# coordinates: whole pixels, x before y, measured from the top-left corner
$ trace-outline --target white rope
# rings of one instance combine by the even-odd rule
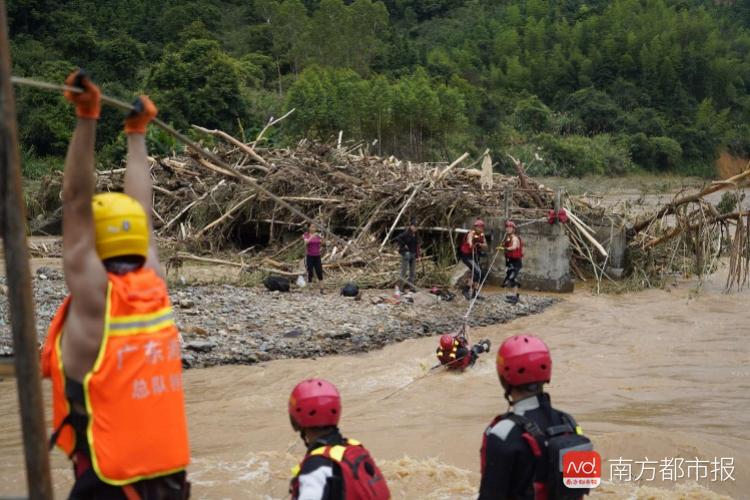
[[[484,285],[488,277],[496,259],[501,250],[497,249],[488,269],[476,292],[475,296],[473,298],[470,303],[466,313],[464,316],[464,325],[468,320],[468,318],[476,302],[480,292]],[[481,266],[479,266],[480,270],[481,272]]]

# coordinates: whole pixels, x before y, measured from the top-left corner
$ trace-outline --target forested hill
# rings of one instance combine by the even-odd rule
[[[558,0],[354,0],[198,0],[194,1],[110,0],[11,0],[8,4],[15,74],[60,83],[73,66],[83,66],[108,94],[127,99],[146,91],[158,104],[163,118],[183,130],[196,124],[251,138],[267,119],[293,107],[297,110],[270,139],[280,144],[306,137],[327,139],[343,130],[346,138],[367,140],[374,152],[418,160],[448,159],[465,150],[476,153],[490,147],[502,164],[506,151],[525,160],[533,174],[618,174],[640,169],[710,174],[712,162],[722,150],[746,157],[750,151],[750,0],[706,2],[697,0]],[[28,176],[36,175],[49,165],[58,167],[73,124],[73,112],[59,96],[18,88],[19,120]],[[99,138],[100,158],[104,164],[119,160],[123,152],[120,113],[108,109],[102,116]],[[152,149],[167,151],[175,145],[156,131],[150,131]]]

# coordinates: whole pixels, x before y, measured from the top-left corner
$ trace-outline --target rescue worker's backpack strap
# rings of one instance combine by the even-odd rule
[[[546,436],[536,423],[525,417],[511,412],[506,414],[506,418],[512,421],[522,429],[522,434],[521,436],[528,445],[535,459],[535,477],[533,486],[535,494],[535,498],[546,500],[548,491],[547,482],[550,476],[548,466]]]
[[[507,413],[505,417],[506,418],[512,421],[523,430],[522,436],[526,442],[527,441],[535,458],[543,458],[543,449],[546,438],[545,433],[538,427],[536,423],[520,415],[513,413]]]

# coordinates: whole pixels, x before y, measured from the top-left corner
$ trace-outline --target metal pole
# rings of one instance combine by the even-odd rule
[[[156,117],[152,123],[163,130],[168,134],[184,144],[196,154],[209,160],[220,167],[228,174],[240,180],[253,186],[259,191],[305,221],[318,227],[322,233],[337,241],[346,248],[350,243],[331,232],[328,228],[309,217],[297,208],[269,191],[254,179],[239,172],[218,156],[203,148],[198,144]],[[45,90],[60,92],[66,91],[77,92],[83,92],[80,88],[72,87],[44,82],[22,77],[10,77],[13,83]],[[101,94],[101,102],[127,112],[134,110],[133,106],[120,100]],[[200,166],[207,167],[199,162]]]
[[[505,188],[504,197],[504,217],[505,221],[509,220],[510,218],[511,201],[512,195],[512,187],[508,184]]]
[[[8,288],[8,302],[12,329],[17,388],[19,400],[27,478],[28,494],[31,499],[49,499],[53,497],[52,491],[41,385],[38,348],[25,222],[26,217],[21,185],[20,161],[17,138],[15,99],[11,82],[11,66],[5,0],[0,0],[0,227],[2,231]]]

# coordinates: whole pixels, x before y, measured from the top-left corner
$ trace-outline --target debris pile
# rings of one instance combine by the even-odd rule
[[[299,234],[307,228],[309,221],[284,205],[293,205],[322,227],[327,244],[324,260],[330,272],[338,273],[339,281],[357,279],[362,286],[384,286],[393,284],[399,264],[394,245],[387,244],[413,218],[424,231],[437,236],[420,264],[420,271],[439,282],[446,280],[436,266],[435,254],[451,254],[465,222],[478,215],[503,215],[509,193],[508,207],[513,218],[530,219],[542,217],[553,204],[554,191],[523,177],[492,174],[489,181],[479,168],[459,165],[467,159],[467,153],[450,164],[416,163],[370,155],[362,150],[361,145],[348,146],[314,143],[304,139],[292,148],[254,148],[218,131],[201,130],[223,139],[213,143],[212,153],[234,168],[230,171],[194,153],[151,158],[151,173],[154,180],[154,227],[159,236],[175,243],[171,261],[175,265],[186,259],[234,265],[244,270],[295,276],[301,272],[302,241]],[[97,191],[121,191],[125,168],[98,171]],[[54,191],[61,181],[59,173],[45,184],[45,192]],[[59,218],[59,206],[45,206],[47,213]],[[229,248],[234,250],[232,259],[221,259],[216,257]],[[290,241],[289,231],[297,232],[298,236]],[[44,195],[43,199],[54,201],[56,197]]]
[[[662,285],[666,276],[676,273],[706,275],[715,269],[719,257],[729,252],[731,270],[726,288],[745,286],[750,266],[750,220],[743,210],[721,212],[704,198],[713,192],[740,185],[750,177],[750,169],[726,181],[713,183],[694,195],[680,195],[646,218],[634,219],[631,214],[614,212],[576,197],[557,198],[554,191],[528,177],[520,160],[510,157],[518,175],[512,176],[492,173],[488,152],[469,165],[466,153],[451,163],[417,163],[370,155],[363,144],[324,144],[303,140],[291,148],[258,147],[263,131],[253,143],[245,143],[220,131],[194,127],[206,135],[211,153],[188,152],[151,158],[151,173],[154,180],[154,224],[157,234],[169,245],[169,265],[178,267],[185,260],[232,265],[244,272],[294,277],[304,273],[304,249],[300,235],[312,221],[320,228],[326,243],[323,259],[329,277],[335,282],[356,281],[364,287],[392,286],[398,276],[399,258],[389,241],[413,219],[429,239],[420,261],[421,285],[447,284],[448,264],[457,262],[455,248],[467,222],[477,215],[488,217],[510,215],[514,220],[543,221],[554,206],[565,207],[569,221],[565,226],[572,245],[571,269],[582,281],[593,275],[598,290],[603,280],[614,281],[608,272],[610,241],[598,240],[593,226],[609,225],[627,233],[630,265],[625,274],[642,288]],[[32,230],[60,217],[59,192],[61,177],[59,172],[45,181],[32,213],[49,215],[32,221]],[[121,191],[125,168],[97,172],[98,191]],[[733,238],[730,232],[730,223],[737,224]],[[231,256],[221,259],[222,251],[231,251]]]

